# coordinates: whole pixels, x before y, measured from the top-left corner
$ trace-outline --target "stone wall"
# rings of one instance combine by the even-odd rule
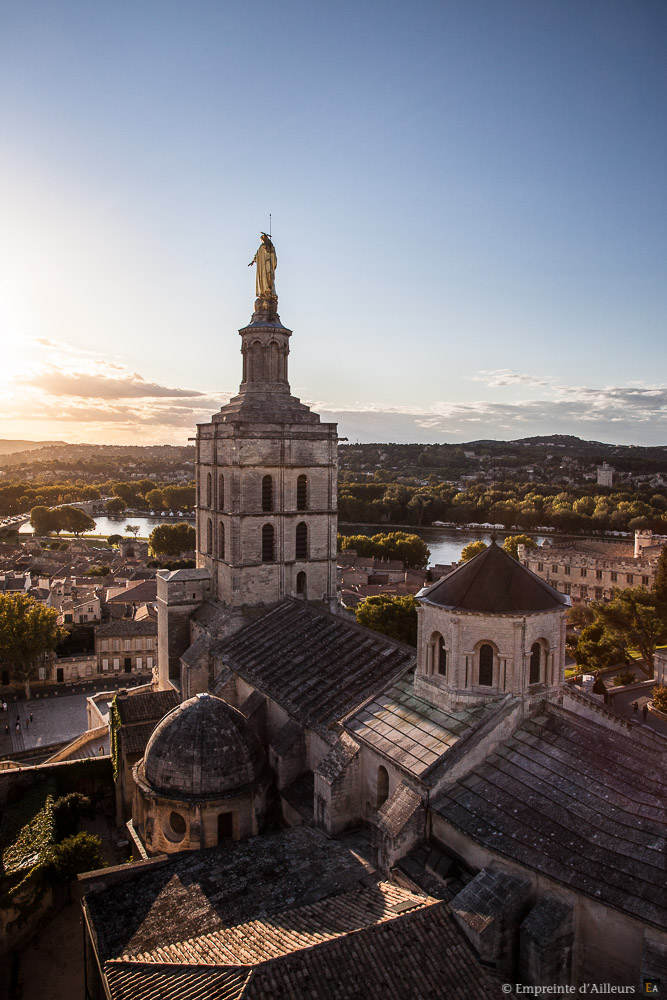
[[[415,684],[416,693],[444,710],[474,704],[507,694],[520,695],[530,691],[529,672],[531,648],[535,642],[543,648],[540,683],[547,687],[554,687],[563,681],[564,674],[565,638],[565,619],[562,611],[543,612],[525,616],[480,614],[448,610],[423,603],[419,609],[418,648],[418,662]],[[489,686],[479,684],[479,648],[487,642],[494,650],[493,683]],[[446,675],[437,673],[430,659],[431,637],[437,633],[443,636],[447,659]]]
[[[158,672],[160,689],[165,689],[170,686],[170,680],[180,681],[180,658],[190,645],[190,618],[193,613],[210,595],[211,583],[209,574],[201,570],[177,570],[172,572],[159,571],[157,577],[158,634]]]
[[[216,596],[231,606],[269,604],[285,596],[307,596],[309,600],[332,601],[336,592],[335,562],[336,548],[336,425],[264,423],[200,425],[198,443],[198,506],[197,511],[198,565],[211,570]],[[308,537],[307,558],[296,558],[296,528],[305,523]],[[262,529],[269,524],[274,532],[273,558],[263,562]],[[265,477],[271,477],[273,495],[270,510],[263,510],[262,484]],[[297,481],[304,474],[307,478],[307,501],[304,509],[298,509]],[[297,575],[306,573],[305,594]]]

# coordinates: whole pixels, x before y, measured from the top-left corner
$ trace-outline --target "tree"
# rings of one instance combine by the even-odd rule
[[[115,496],[108,500],[105,504],[105,509],[108,514],[115,515],[121,514],[127,509],[127,504],[123,498]]]
[[[74,835],[67,837],[59,843],[52,845],[44,864],[45,874],[58,882],[68,882],[83,872],[96,870],[106,865],[101,853],[102,842],[98,836],[83,831]]]
[[[25,684],[26,698],[30,699],[30,681],[37,672],[40,660],[48,653],[53,651],[58,643],[65,637],[66,631],[57,625],[58,609],[48,608],[26,594],[12,594],[0,595],[0,658],[8,663],[15,679]]]
[[[145,499],[150,508],[154,510],[162,510],[164,506],[164,499],[163,490],[156,488],[147,492]]]
[[[606,630],[600,621],[584,628],[578,641],[574,656],[577,665],[593,670],[600,670],[610,666],[627,662],[625,648],[623,643],[618,636]]]
[[[469,561],[488,547],[483,540],[479,539],[468,544],[462,549],[460,559],[463,562]]]
[[[196,544],[196,533],[194,527],[184,522],[171,525],[165,524],[156,526],[151,533],[149,540],[153,553],[158,554],[177,556],[184,552],[194,549]]]
[[[355,612],[357,622],[366,627],[379,632],[393,639],[415,646],[417,642],[417,601],[410,595],[395,597],[388,595],[378,595],[367,598],[358,605]]]
[[[664,546],[658,560],[652,591],[656,598],[663,604],[667,604],[667,546]]]
[[[584,628],[594,622],[596,616],[593,606],[579,603],[571,606],[567,612],[567,624],[575,628]]]
[[[54,530],[54,513],[47,506],[36,506],[32,508],[30,516],[30,523],[34,531],[35,535],[45,535]]]
[[[620,639],[626,649],[631,648],[638,650],[646,666],[641,663],[636,663],[648,677],[654,676],[654,655],[657,646],[667,641],[667,608],[653,594],[642,587],[616,590],[613,600],[608,603],[594,605],[596,621],[602,624],[606,632]]]
[[[524,534],[520,534],[506,537],[502,545],[503,550],[517,560],[519,559],[518,552],[518,546],[523,544],[526,548],[533,549],[538,547],[536,542],[528,535]]]
[[[404,532],[391,532],[389,533],[379,533],[372,536],[362,535],[338,536],[338,543],[343,549],[352,548],[361,556],[371,556],[381,559],[400,559],[406,568],[425,568],[431,552],[425,542],[417,535]]]
[[[81,534],[95,529],[96,523],[94,519],[84,511],[79,508],[73,507],[66,507],[62,509],[61,525],[64,529],[70,531],[77,537]]]
[[[127,525],[125,529],[125,533],[131,533],[136,538],[140,530],[140,525]]]
[[[667,713],[667,686],[659,685],[653,689],[652,695],[652,699],[655,706],[659,711]]]
[[[110,546],[115,546],[119,545],[120,541],[122,540],[122,536],[118,534],[113,534],[107,537],[107,541]]]
[[[407,509],[415,513],[418,526],[422,525],[424,514],[427,508],[433,505],[434,499],[430,494],[422,492],[414,494],[407,505]]]

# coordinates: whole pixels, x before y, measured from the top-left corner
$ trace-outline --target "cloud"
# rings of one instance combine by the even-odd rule
[[[537,397],[506,401],[483,399],[461,402],[440,401],[426,407],[374,406],[366,402],[346,409],[321,404],[323,419],[339,422],[339,434],[359,441],[464,441],[479,438],[513,439],[518,437],[560,433],[625,443],[667,444],[667,385],[610,386],[599,388],[560,385],[537,376],[515,374],[518,378],[509,385],[541,386],[542,391]]]
[[[556,380],[551,376],[543,376],[517,372],[510,369],[499,369],[495,370],[480,370],[475,374],[468,376],[469,380],[483,382],[490,387],[495,387],[515,385],[543,387],[552,386]]]
[[[130,373],[115,378],[102,373],[76,371],[68,372],[55,368],[51,368],[22,380],[22,384],[31,386],[54,396],[65,396],[105,400],[129,398],[177,398],[200,397],[204,395],[201,391],[179,388],[170,388],[144,380],[141,375]],[[109,366],[116,370],[123,371],[117,366]]]

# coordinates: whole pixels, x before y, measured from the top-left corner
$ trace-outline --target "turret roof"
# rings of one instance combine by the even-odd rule
[[[521,614],[553,610],[569,605],[569,599],[550,586],[502,549],[494,542],[470,561],[464,563],[451,573],[418,595],[419,602],[437,605],[444,608],[492,614]]]

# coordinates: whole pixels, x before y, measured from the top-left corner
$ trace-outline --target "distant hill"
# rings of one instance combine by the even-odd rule
[[[27,452],[46,447],[59,447],[67,444],[62,441],[36,441],[20,440],[0,439],[0,456],[23,452]]]

